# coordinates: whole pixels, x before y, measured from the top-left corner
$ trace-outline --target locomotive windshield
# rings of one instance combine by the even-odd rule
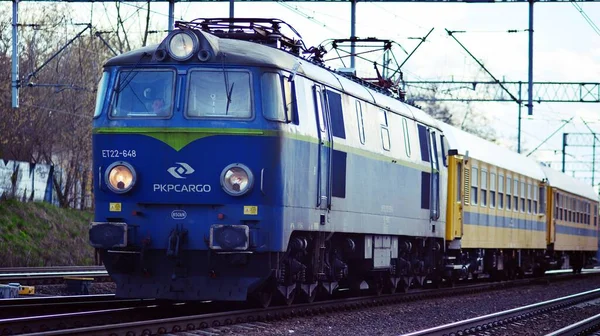
[[[250,84],[250,74],[245,71],[240,71],[230,70],[226,71],[218,70],[213,71],[209,70],[193,70],[188,73],[189,79],[189,88],[186,115],[189,117],[202,118],[250,118],[252,115],[251,107]]]
[[[115,93],[110,114],[111,117],[118,118],[145,118],[152,117],[165,118],[170,116],[173,108],[173,103],[175,72],[171,70],[127,70],[120,72],[117,83],[114,89]]]

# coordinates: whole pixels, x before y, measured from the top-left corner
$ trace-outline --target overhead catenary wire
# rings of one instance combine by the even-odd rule
[[[590,26],[594,31],[596,34],[600,36],[600,29],[593,21],[585,12],[582,7],[578,4],[574,2],[570,2],[583,17],[584,19]]]

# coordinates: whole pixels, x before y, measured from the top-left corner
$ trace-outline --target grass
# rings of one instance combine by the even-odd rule
[[[93,216],[93,212],[59,208],[49,204],[40,202],[24,203],[14,200],[0,200],[0,267],[18,267],[84,265],[94,265],[94,250],[88,243],[88,227]]]

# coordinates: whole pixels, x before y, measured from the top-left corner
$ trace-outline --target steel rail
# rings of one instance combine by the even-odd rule
[[[63,283],[66,278],[71,277],[94,278],[94,281],[107,281],[111,278],[107,271],[97,271],[64,271],[62,272],[58,271],[46,272],[40,271],[36,272],[16,273],[0,273],[0,283],[19,283],[23,285],[35,285],[52,284]]]
[[[600,297],[600,289],[596,289],[580,293],[525,306],[504,311],[481,316],[440,326],[402,335],[403,336],[443,336],[467,334],[473,334],[479,332],[485,332],[486,330],[495,328],[505,324],[515,322],[519,320],[566,307]]]
[[[162,304],[164,301],[153,299],[126,299],[116,298],[114,294],[108,294],[104,295],[92,295],[78,296],[56,297],[41,297],[6,300],[0,300],[0,319],[5,319],[32,316],[38,316],[46,314],[59,314],[70,313],[80,311],[87,311],[134,307],[157,304]]]
[[[104,266],[51,266],[49,267],[6,267],[0,268],[0,275],[8,273],[34,273],[57,272],[83,272],[81,271],[90,272],[105,272],[106,270]]]
[[[476,293],[490,290],[501,289],[522,285],[546,283],[552,281],[560,281],[582,276],[580,275],[560,275],[542,279],[524,279],[512,281],[489,283],[438,289],[409,292],[378,296],[357,297],[293,305],[266,308],[237,310],[229,309],[223,309],[219,312],[211,312],[199,315],[195,312],[186,316],[178,315],[171,317],[139,320],[109,325],[96,325],[80,328],[42,331],[36,335],[109,335],[113,336],[146,335],[199,331],[209,328],[261,321],[268,321],[297,316],[309,316],[336,311],[344,311],[418,300],[426,298],[437,298],[443,296],[447,297],[455,295]],[[588,273],[589,277],[600,273]]]
[[[104,301],[113,300],[116,296],[113,294],[99,294],[95,295],[89,295],[81,296],[77,295],[67,296],[54,296],[32,297],[23,297],[12,299],[0,299],[0,309],[12,306],[39,305],[53,305],[65,303],[73,303],[93,301]]]
[[[567,336],[584,335],[588,335],[592,333],[600,330],[600,314],[593,316],[574,324],[560,329],[545,335],[546,336]]]

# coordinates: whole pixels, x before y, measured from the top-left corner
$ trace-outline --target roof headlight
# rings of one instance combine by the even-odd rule
[[[135,184],[137,176],[134,168],[129,164],[125,162],[120,161],[112,164],[107,168],[105,176],[105,180],[107,185],[112,192],[122,194],[120,193],[125,193],[132,189]]]
[[[222,171],[221,176],[221,184],[225,192],[230,195],[235,196],[240,196],[248,192],[252,188],[254,180],[252,172],[249,168],[242,164],[236,163],[228,166]]]
[[[168,42],[167,47],[168,52],[170,56],[174,59],[178,61],[184,61],[189,59],[196,53],[199,46],[198,38],[193,32],[189,31],[178,31],[171,35]]]

